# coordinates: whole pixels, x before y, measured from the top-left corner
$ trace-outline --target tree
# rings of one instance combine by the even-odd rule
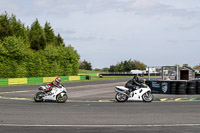
[[[6,57],[11,58],[17,60],[22,60],[26,58],[28,51],[27,52],[28,47],[21,38],[13,37],[12,36],[4,38],[3,42],[2,40],[2,45],[6,50],[6,55],[4,56],[8,56]]]
[[[41,50],[41,49],[43,50],[45,48],[46,44],[45,34],[43,29],[39,23],[39,22],[36,18],[35,22],[31,25],[30,33],[29,31],[29,37],[31,48],[35,50]]]
[[[59,46],[61,45],[65,45],[64,42],[63,38],[61,37],[59,33],[58,34],[56,37],[56,45]]]
[[[193,68],[193,69],[200,70],[200,63],[199,65],[195,65]]]
[[[44,30],[47,44],[48,43],[56,43],[56,37],[52,28],[50,25],[50,23],[46,22],[44,28]]]
[[[26,68],[26,64],[28,55],[28,48],[22,39],[15,37],[10,36],[5,38],[4,39],[0,46],[2,50],[1,50],[0,54],[0,58],[1,66],[5,66],[1,69],[5,69],[0,71],[0,76],[5,78],[8,77],[26,77],[28,72],[27,72]]]
[[[10,18],[6,12],[5,14],[1,15],[0,16],[0,40],[1,40],[6,37],[10,36],[14,36],[23,38],[25,42],[26,41],[27,42],[28,41],[28,37],[26,29],[24,25],[25,24],[22,24],[20,20],[17,20],[15,15],[12,14],[12,15]]]
[[[128,61],[124,61],[123,64],[124,68],[124,72],[130,72],[132,70],[137,68],[135,62],[134,64],[134,60],[133,62],[130,58]]]
[[[46,22],[45,27],[41,27],[38,20],[34,21],[30,28],[29,27],[25,28],[24,24],[22,24],[20,20],[17,20],[13,14],[10,18],[7,13],[0,16],[0,78],[6,78],[29,77],[36,77],[59,76],[64,76],[77,75],[79,70],[79,61],[80,57],[75,49],[71,46],[65,46],[62,38],[59,33],[58,36],[55,36],[53,30],[48,22]]]
[[[98,72],[102,70],[98,68],[97,68],[96,68],[93,70]]]
[[[147,67],[146,66],[144,63],[134,60],[133,62],[130,58],[127,62],[126,60],[124,61],[120,61],[122,62],[115,64],[117,65],[111,65],[109,69],[109,72],[130,72],[132,70],[137,70],[135,69],[139,70],[143,70]]]
[[[101,70],[104,72],[108,72],[110,70],[108,69],[110,68],[106,67]]]
[[[10,26],[9,17],[6,11],[5,14],[0,15],[0,40],[1,40],[5,37],[7,37],[11,35],[12,35],[11,24]]]
[[[115,72],[115,66],[113,65],[111,65],[109,69],[109,72]]]
[[[184,64],[183,63],[182,68],[185,67],[192,69],[193,68],[188,65],[189,64]]]
[[[146,66],[145,64],[139,61],[135,60],[134,59],[133,64],[135,64],[136,69],[141,70],[145,70]]]
[[[81,62],[81,60],[79,64],[79,69],[90,70],[92,70],[92,66],[90,62],[88,62],[85,60]]]
[[[28,42],[28,35],[25,27],[24,24],[22,24],[20,20],[17,20],[15,15],[11,14],[13,15],[9,18],[11,30],[12,32],[12,36],[14,36],[24,38],[22,39],[26,42]]]

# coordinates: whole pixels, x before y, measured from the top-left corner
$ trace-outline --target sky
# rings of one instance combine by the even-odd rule
[[[200,0],[0,0],[0,14],[7,12],[9,15],[14,14],[21,22],[30,27],[37,18],[42,26],[48,21],[56,34],[60,33],[63,38],[66,45],[71,45],[77,51],[80,56],[80,60],[85,60],[91,63],[93,69],[98,68],[110,67],[111,65],[115,65],[119,62],[131,59],[140,61],[149,66],[162,66],[179,64],[178,65],[188,64],[190,66],[200,65],[200,60]]]

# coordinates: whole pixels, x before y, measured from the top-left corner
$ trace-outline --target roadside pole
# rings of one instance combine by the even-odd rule
[[[164,80],[164,69],[162,65],[162,80]]]
[[[176,67],[176,80],[180,79],[179,78],[179,75],[178,64]]]
[[[148,79],[150,82],[150,68],[148,66]]]

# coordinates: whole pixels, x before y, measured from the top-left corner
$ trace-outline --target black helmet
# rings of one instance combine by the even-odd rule
[[[134,79],[137,81],[139,81],[139,79],[136,74],[133,78]]]

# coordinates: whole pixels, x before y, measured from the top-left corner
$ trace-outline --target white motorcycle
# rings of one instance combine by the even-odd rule
[[[129,92],[129,89],[123,86],[116,86],[116,90],[115,90],[117,93],[115,97],[115,98],[118,102],[133,101],[138,101],[151,102],[154,98],[151,92],[151,90],[148,85],[143,84],[142,87],[135,90],[131,92]]]
[[[34,97],[35,102],[50,101],[55,101],[61,103],[67,102],[65,101],[68,99],[67,92],[66,88],[62,85],[58,87],[53,87],[51,91],[44,94],[42,91],[43,91],[47,88],[45,86],[41,86],[38,88],[40,91],[41,92],[37,92]]]

